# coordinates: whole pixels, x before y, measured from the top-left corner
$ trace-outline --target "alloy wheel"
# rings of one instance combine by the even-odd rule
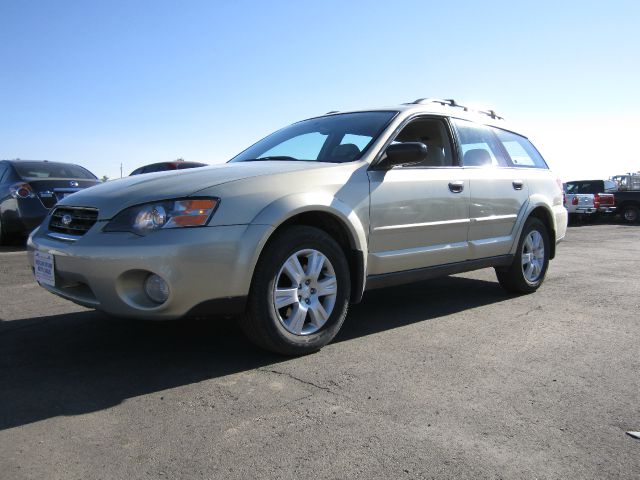
[[[273,291],[273,301],[278,320],[287,331],[295,335],[307,335],[315,333],[323,327],[333,312],[337,296],[338,286],[334,268],[328,258],[318,250],[312,249],[304,249],[293,254],[285,261],[277,275]]]
[[[536,230],[531,230],[523,243],[521,261],[523,274],[526,281],[532,284],[538,281],[543,271],[545,260],[544,240],[541,234]]]

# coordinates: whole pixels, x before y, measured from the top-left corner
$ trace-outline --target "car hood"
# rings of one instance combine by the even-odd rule
[[[199,168],[138,175],[107,182],[76,193],[61,201],[57,205],[91,207],[99,209],[99,220],[108,220],[125,208],[135,205],[160,200],[192,196],[205,189],[226,183],[254,177],[304,170],[312,170],[332,167],[336,164],[296,161],[258,161],[254,162],[246,162],[228,163]]]

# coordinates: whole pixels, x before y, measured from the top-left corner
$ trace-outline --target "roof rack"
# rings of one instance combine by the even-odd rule
[[[465,111],[470,112],[474,112],[486,115],[493,119],[498,120],[505,120],[502,116],[497,115],[495,111],[491,109],[484,110],[480,110],[467,106],[460,104],[453,99],[444,99],[432,98],[426,97],[428,98],[420,98],[412,102],[408,103],[408,105],[413,104],[421,104],[436,103],[445,106],[461,108]]]
[[[327,115],[339,113],[339,111],[328,111],[330,112],[326,112],[325,115]]]

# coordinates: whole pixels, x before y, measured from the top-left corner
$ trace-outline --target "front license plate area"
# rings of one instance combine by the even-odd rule
[[[36,281],[40,283],[51,286],[55,286],[55,272],[54,255],[47,253],[38,251],[34,251],[34,269]]]

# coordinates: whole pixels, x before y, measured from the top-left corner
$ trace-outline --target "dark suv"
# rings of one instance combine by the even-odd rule
[[[10,160],[1,160],[0,165],[0,245],[8,242],[12,237],[25,236],[39,225],[46,216],[51,208],[61,199],[80,190],[101,183],[92,173],[80,166],[72,164],[44,161]]]

